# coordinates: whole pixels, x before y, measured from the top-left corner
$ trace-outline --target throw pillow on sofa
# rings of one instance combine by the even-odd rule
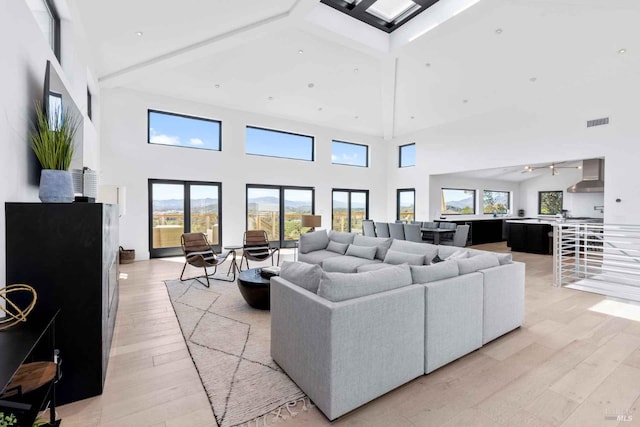
[[[469,253],[469,257],[474,257],[474,256],[490,254],[497,257],[500,265],[511,264],[512,262],[512,253],[498,253],[481,250],[473,249],[467,249]]]
[[[422,264],[429,264],[432,259],[438,255],[438,246],[427,243],[421,243],[409,241],[394,239],[389,249],[400,252],[414,254],[425,255],[425,262]]]
[[[371,264],[367,264],[357,267],[357,272],[359,273],[363,272],[376,271],[381,269],[394,267],[394,265],[387,264],[383,263],[375,263]]]
[[[414,254],[396,251],[390,249],[388,250],[383,262],[387,264],[392,264],[396,265],[406,263],[410,265],[424,265],[425,261],[425,255]]]
[[[500,265],[497,257],[492,254],[488,254],[484,255],[480,255],[464,259],[456,259],[455,261],[457,262],[460,274],[466,274],[471,273],[476,271],[498,266]]]
[[[283,261],[281,265],[280,277],[305,289],[313,293],[317,293],[323,271],[319,265],[310,264],[302,262],[293,262]]]
[[[337,253],[343,255],[344,255],[349,245],[345,243],[341,243],[334,241],[329,241],[328,246],[327,244],[326,250]]]
[[[358,246],[351,243],[346,250],[345,255],[350,256],[371,260],[375,258],[377,248],[374,246],[369,247],[367,246]]]
[[[374,271],[359,273],[331,273],[323,272],[317,295],[333,302],[337,302],[382,292],[410,285],[412,284],[412,279],[410,270],[408,265],[399,265]]]
[[[354,245],[361,246],[373,246],[377,248],[375,259],[384,260],[387,252],[391,245],[393,240],[392,238],[374,237],[369,236],[355,235],[353,242]]]
[[[423,284],[458,276],[459,272],[458,264],[455,260],[451,260],[434,264],[422,266],[411,266],[412,279],[414,284]]]
[[[328,238],[329,240],[345,244],[352,244],[354,240],[354,236],[356,236],[352,233],[344,232],[339,232],[331,230],[329,233]]]
[[[327,233],[323,230],[316,231],[307,233],[301,233],[299,241],[299,252],[303,254],[327,248],[329,241]]]
[[[463,259],[469,257],[469,255],[468,251],[464,250],[457,250],[445,258],[445,260]]]

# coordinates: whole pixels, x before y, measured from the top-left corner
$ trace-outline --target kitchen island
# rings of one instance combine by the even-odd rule
[[[540,254],[552,254],[552,246],[550,243],[550,234],[553,230],[553,225],[558,223],[556,221],[540,219],[523,219],[519,220],[507,220],[508,232],[507,245],[513,251]]]

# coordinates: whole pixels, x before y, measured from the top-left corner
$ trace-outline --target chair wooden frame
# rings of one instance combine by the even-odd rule
[[[205,234],[201,233],[186,233],[181,236],[181,245],[185,258],[185,262],[180,277],[180,281],[196,280],[208,288],[210,287],[210,278],[217,273],[217,267],[227,260],[230,254],[233,254],[228,272],[227,271],[227,279],[218,278],[214,279],[233,282],[236,278],[236,270],[235,251],[229,251],[216,255]],[[204,275],[189,277],[185,278],[184,275],[187,265],[204,269]],[[213,274],[208,272],[207,268],[214,268]],[[231,272],[233,272],[232,279],[228,278]],[[201,279],[206,278],[206,283]]]
[[[243,242],[243,252],[240,264],[240,269],[242,269],[243,263],[245,261],[248,269],[250,269],[248,260],[257,261],[263,261],[269,258],[271,258],[272,267],[274,264],[273,256],[277,253],[277,261],[276,265],[279,265],[280,257],[279,248],[271,247],[266,231],[262,230],[249,230],[244,233]]]

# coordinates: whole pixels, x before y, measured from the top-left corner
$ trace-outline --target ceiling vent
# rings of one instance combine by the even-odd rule
[[[605,118],[596,119],[587,121],[587,128],[597,126],[605,125],[609,124],[609,117],[605,117]]]

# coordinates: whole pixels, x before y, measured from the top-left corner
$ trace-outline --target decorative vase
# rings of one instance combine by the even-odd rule
[[[47,203],[69,203],[74,201],[74,194],[71,175],[69,171],[60,170],[42,169],[41,174],[39,192],[39,197],[42,202]]]

